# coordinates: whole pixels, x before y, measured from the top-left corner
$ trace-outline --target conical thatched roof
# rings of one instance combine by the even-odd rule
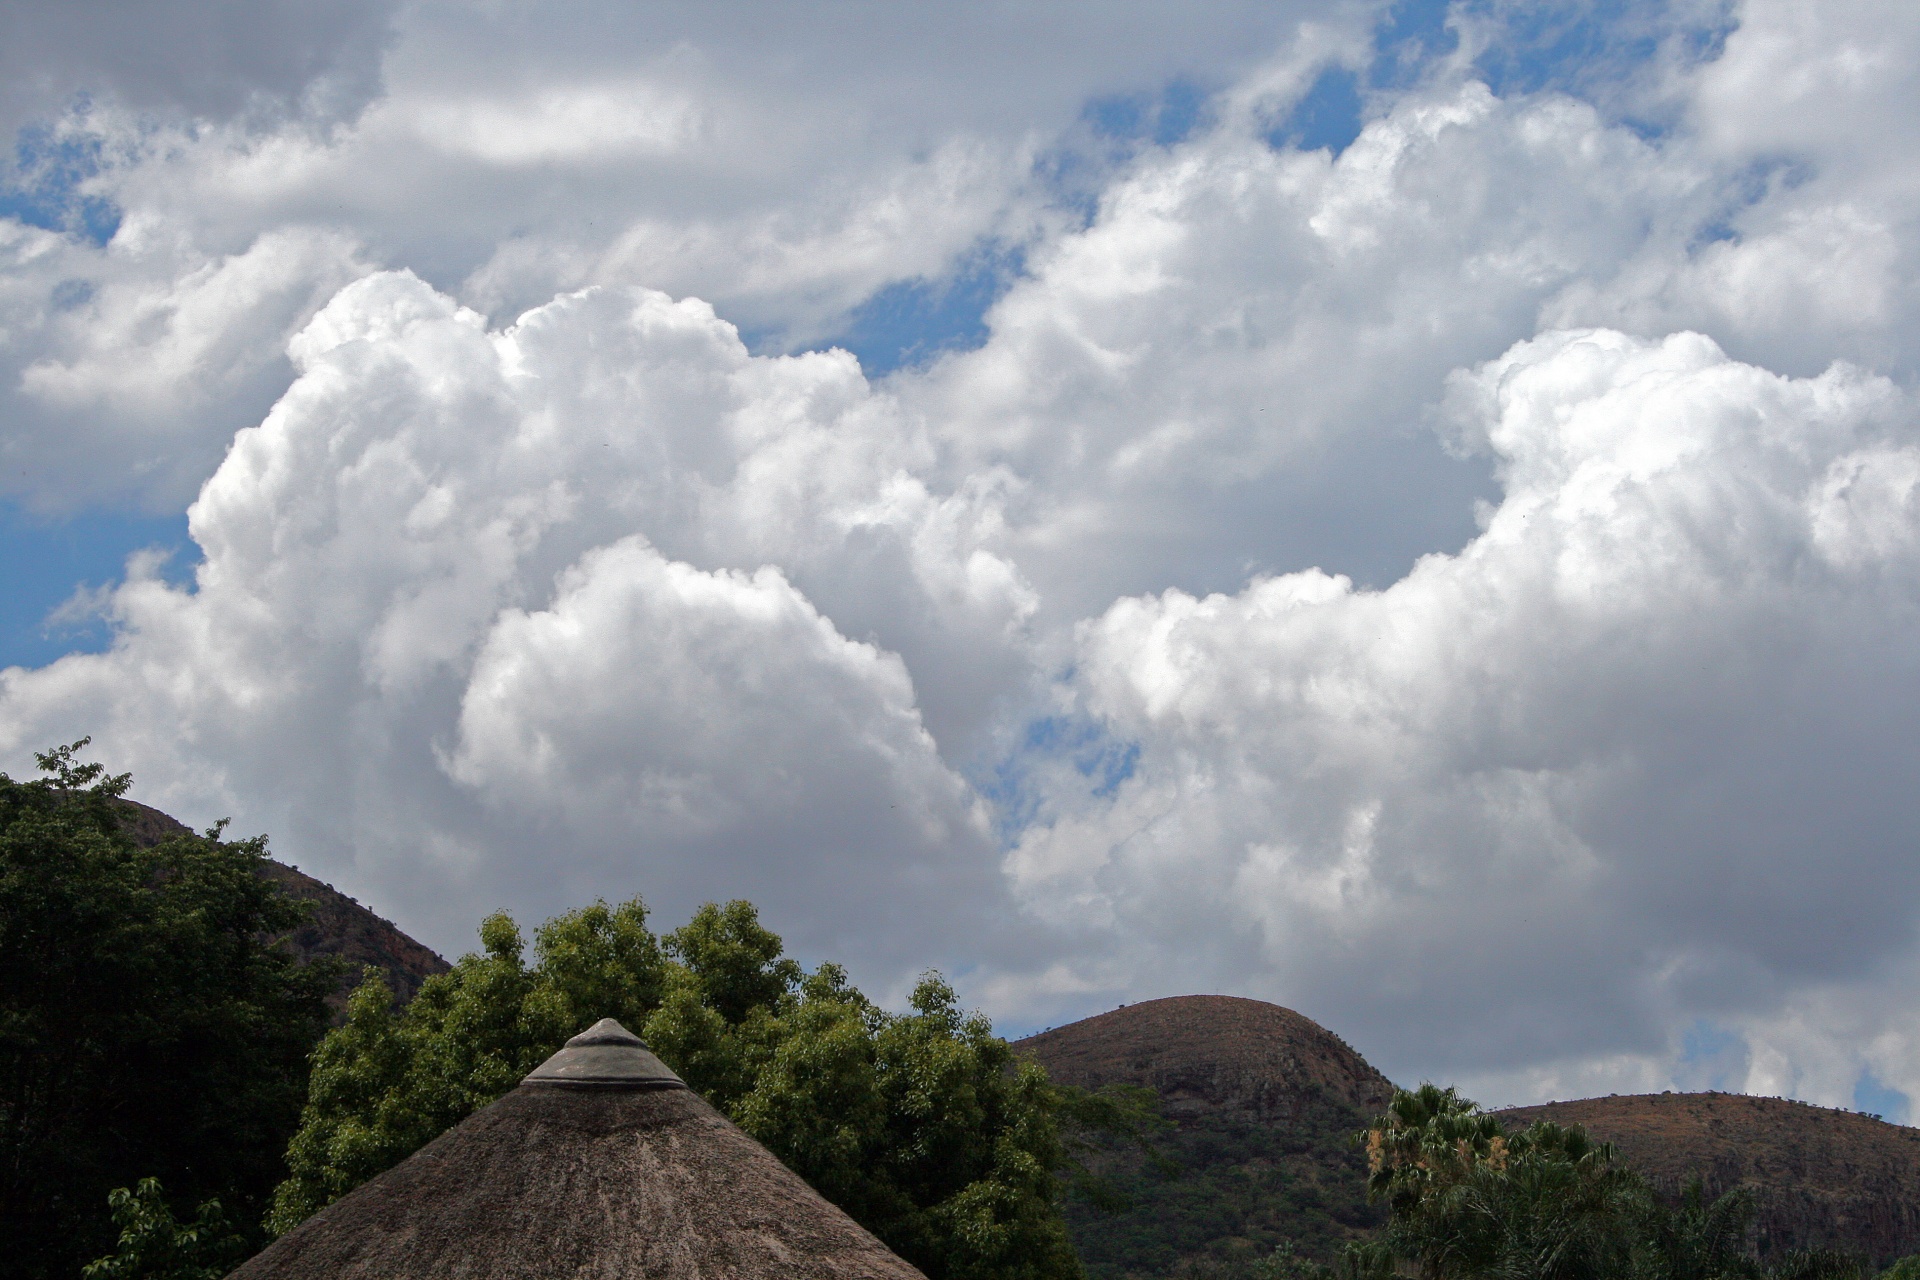
[[[630,1033],[609,1018],[572,1040],[507,1095],[295,1228],[235,1272],[230,1280],[339,1280],[637,1278],[791,1277],[802,1280],[924,1280],[920,1275],[696,1095]]]

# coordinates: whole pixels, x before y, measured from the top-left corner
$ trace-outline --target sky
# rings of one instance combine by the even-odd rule
[[[1011,1035],[1162,995],[1216,991],[1282,1002],[1334,1029],[1398,1082],[1451,1082],[1485,1103],[1717,1087],[1909,1117],[1920,1067],[1920,9],[1877,0],[1302,0],[975,4],[120,0],[107,6],[11,5],[0,25],[0,770],[30,776],[35,751],[85,736],[142,800],[201,827],[223,817],[450,955],[499,907],[530,923],[594,900],[643,896],[667,929],[704,901],[747,897],[807,963],[836,960],[886,1003],[935,967]]]

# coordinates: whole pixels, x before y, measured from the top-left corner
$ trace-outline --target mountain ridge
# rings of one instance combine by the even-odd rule
[[[351,897],[292,866],[269,857],[261,871],[291,897],[315,904],[312,917],[284,939],[290,951],[302,963],[327,957],[346,961],[346,972],[328,1002],[338,1016],[343,1009],[346,997],[361,981],[364,967],[370,964],[383,970],[397,1003],[410,1001],[428,977],[452,968],[445,959]],[[166,813],[138,802],[121,799],[123,831],[139,846],[149,848],[169,838],[198,834]]]
[[[1752,1187],[1756,1198],[1755,1245],[1764,1259],[1790,1248],[1828,1248],[1863,1253],[1882,1263],[1920,1251],[1920,1131],[1854,1112],[1785,1099],[1711,1092],[1608,1096],[1505,1109],[1495,1114],[1513,1128],[1542,1119],[1583,1126],[1592,1136],[1614,1144],[1621,1158],[1665,1193],[1674,1193],[1697,1174],[1711,1196],[1742,1186]]]

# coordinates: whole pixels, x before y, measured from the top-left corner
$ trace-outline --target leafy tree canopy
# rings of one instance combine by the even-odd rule
[[[374,971],[349,1002],[347,1018],[316,1050],[308,1106],[287,1154],[292,1175],[279,1187],[269,1226],[281,1233],[507,1091],[573,1034],[609,1015],[635,1030],[685,1081],[863,1225],[935,1280],[1046,1280],[1080,1274],[1059,1213],[1062,1098],[1036,1066],[1018,1060],[982,1017],[961,1012],[952,989],[935,973],[921,979],[906,1014],[888,1014],[859,993],[834,964],[805,973],[747,902],[703,906],[687,924],[659,939],[638,899],[613,907],[602,902],[551,920],[536,931],[528,964],[521,931],[504,912],[481,925],[482,949],[428,982],[410,1005],[397,1013]]]
[[[223,841],[219,829],[141,849],[121,830],[119,804],[130,778],[76,760],[85,740],[38,756],[44,777],[22,782],[0,774],[0,1134],[0,1232],[9,1240],[8,1275],[67,1278],[114,1246],[108,1191],[156,1175],[190,1204],[217,1196],[255,1222],[282,1171],[280,1147],[297,1120],[306,1088],[307,1055],[326,1027],[324,997],[335,977],[326,966],[300,967],[272,942],[304,919],[304,909],[259,875],[265,840]]]
[[[83,1280],[218,1280],[246,1256],[247,1241],[231,1228],[217,1199],[202,1203],[194,1220],[185,1224],[177,1221],[157,1179],[142,1179],[134,1189],[118,1188],[108,1196],[114,1224],[120,1230],[116,1252],[87,1265],[82,1272]]]

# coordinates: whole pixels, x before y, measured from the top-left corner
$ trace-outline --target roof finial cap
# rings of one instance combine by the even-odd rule
[[[685,1088],[685,1083],[633,1034],[613,1018],[603,1018],[585,1031],[569,1039],[563,1047],[523,1079],[523,1085],[608,1089],[640,1089]]]

